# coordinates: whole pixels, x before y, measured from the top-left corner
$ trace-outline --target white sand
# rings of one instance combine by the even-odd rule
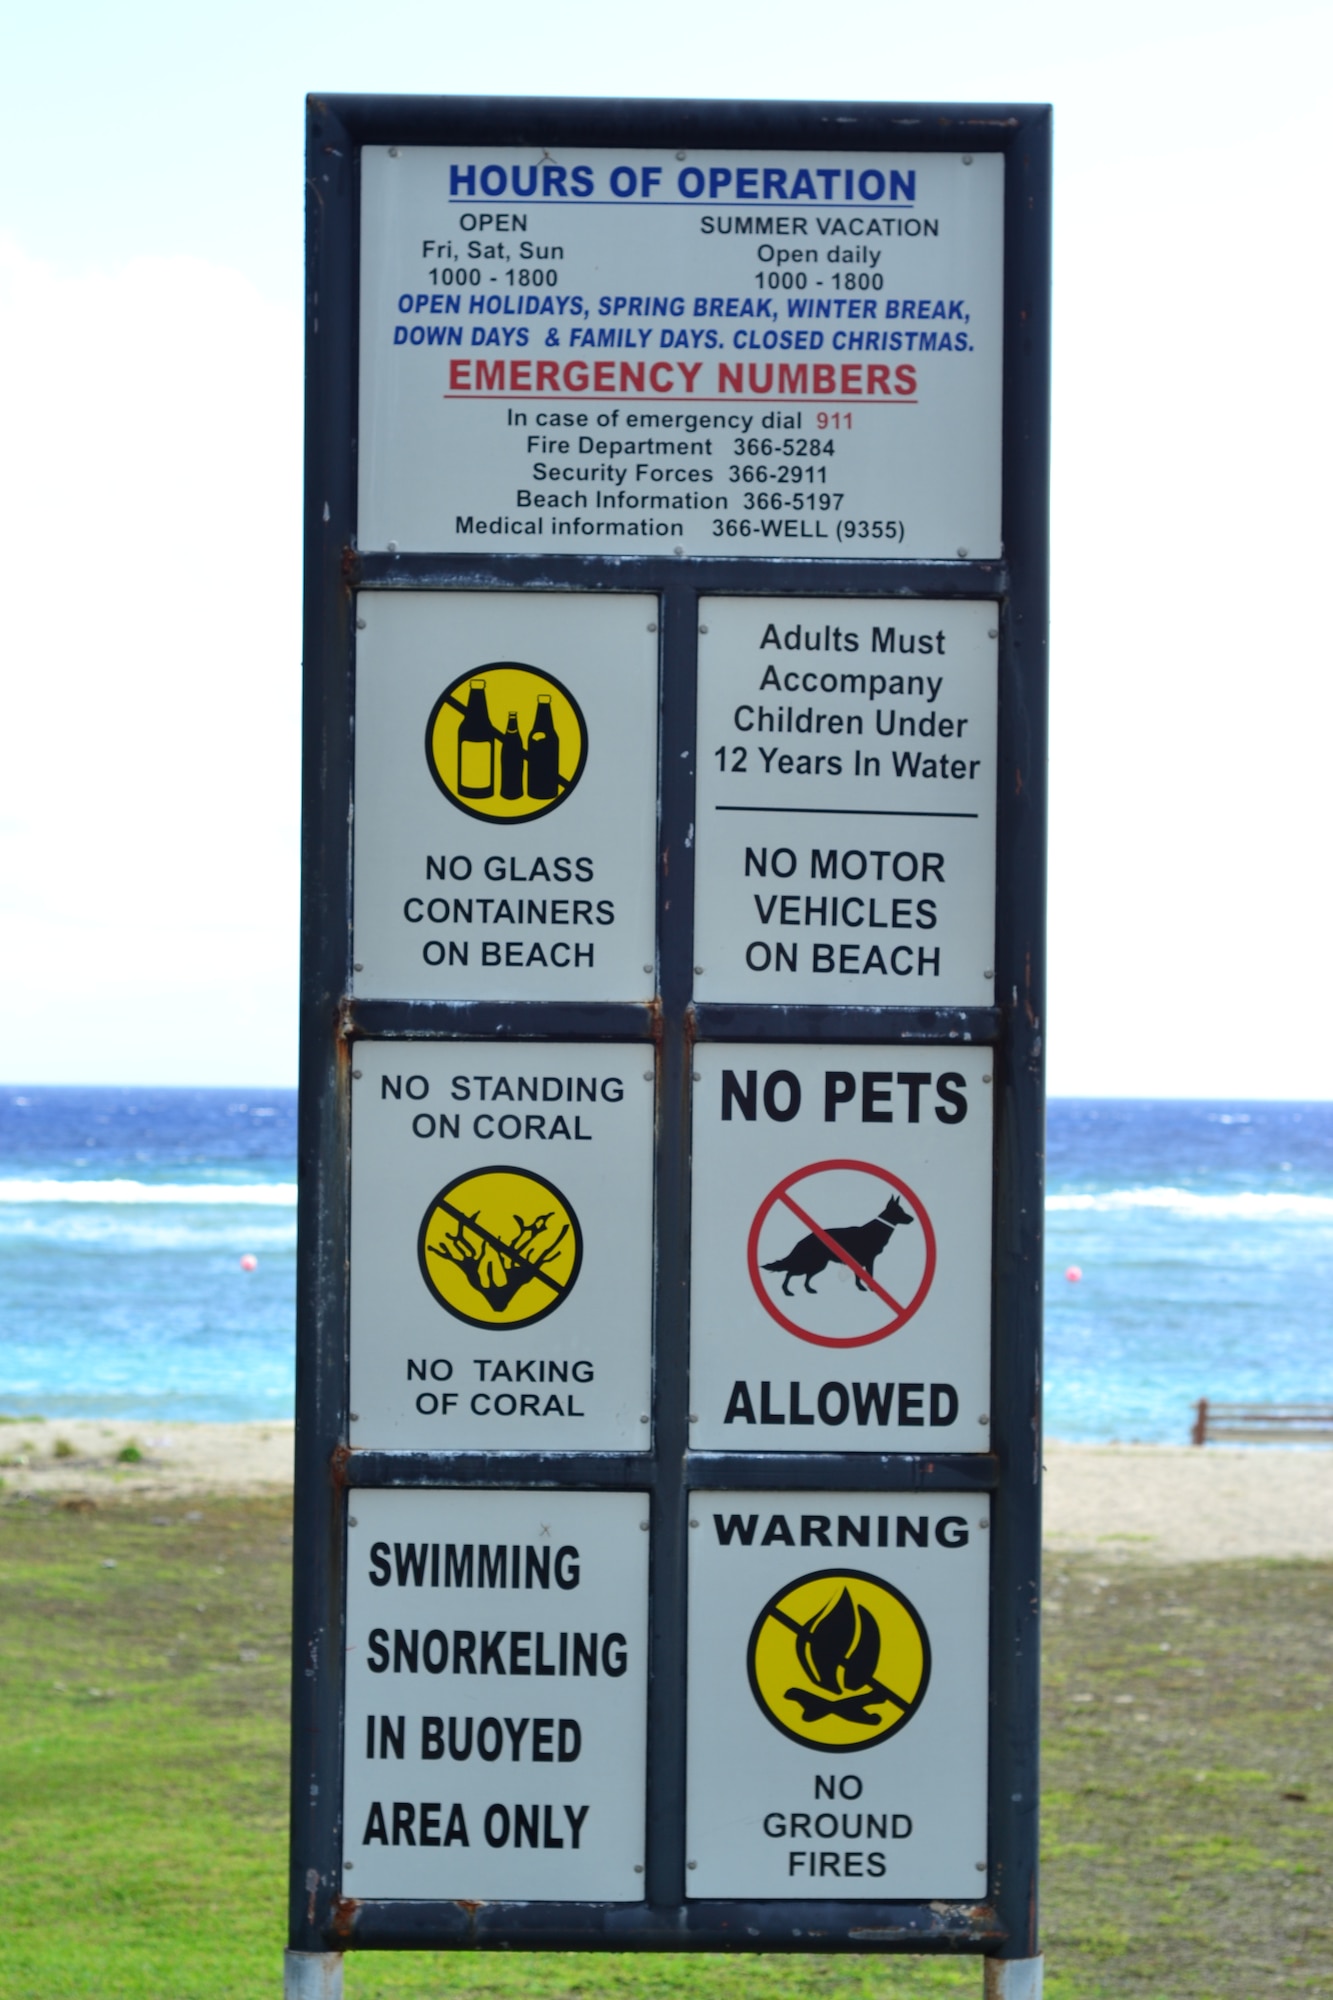
[[[1095,1552],[1099,1557],[1177,1562],[1260,1557],[1333,1558],[1333,1449],[1242,1448],[1134,1445],[1086,1446],[1051,1443],[1046,1446],[1045,1533],[1051,1550]],[[7,1493],[112,1503],[118,1500],[185,1497],[212,1492],[279,1492],[291,1488],[293,1424],[277,1422],[234,1424],[134,1424],[73,1420],[0,1424],[0,1474]],[[144,1453],[140,1463],[121,1463],[116,1456],[129,1443]],[[73,1447],[73,1456],[56,1457],[57,1441]]]
[[[1133,1445],[1086,1446],[1048,1443],[1045,1453],[1045,1541],[1053,1551],[1093,1550],[1102,1556],[1189,1562],[1234,1558],[1333,1557],[1333,1448],[1261,1447],[1252,1448]]]
[[[290,1490],[293,1474],[294,1423],[127,1423],[82,1419],[35,1423],[7,1422],[0,1426],[0,1473],[7,1493],[57,1497],[84,1496],[100,1502],[149,1496],[166,1498],[211,1492],[257,1492]],[[129,1445],[144,1454],[138,1463],[122,1463],[117,1455]],[[73,1456],[57,1456],[57,1445],[72,1446]]]

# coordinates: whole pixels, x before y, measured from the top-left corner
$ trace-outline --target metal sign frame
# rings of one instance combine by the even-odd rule
[[[292,1956],[337,1954],[352,1947],[981,1952],[998,1961],[1033,1961],[1036,1953],[1050,196],[1050,109],[1044,106],[314,97],[308,104],[304,722],[295,1585],[289,1940]],[[998,562],[362,554],[356,548],[359,166],[362,146],[437,143],[1001,152],[1005,157],[1002,557]],[[657,901],[659,992],[652,1005],[364,1001],[352,997],[350,821],[357,591],[541,588],[652,592],[658,599],[662,719]],[[657,1054],[657,1203],[653,1450],[649,1454],[381,1452],[348,1445],[349,1108],[358,1037],[635,1040]],[[342,1882],[343,1631],[347,1512],[358,1488],[559,1487],[650,1496],[651,1528],[647,1845],[643,1900],[635,1903],[359,1901]],[[989,1874],[973,1902],[711,1902],[686,1899],[684,1591],[691,1489],[881,1490],[991,1494]],[[694,1040],[981,1044],[994,1050],[993,1395],[989,1454],[692,1452],[689,1448],[688,1299],[690,1049]],[[691,1004],[696,631],[710,593],[997,600],[1000,607],[995,1007],[929,1009]]]

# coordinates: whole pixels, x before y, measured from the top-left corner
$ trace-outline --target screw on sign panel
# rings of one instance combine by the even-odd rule
[[[453,681],[436,702],[426,728],[426,756],[432,779],[454,806],[474,817],[507,824],[525,823],[555,810],[578,784],[587,759],[587,729],[582,710],[572,694],[554,677],[522,663],[498,662],[470,670]]]
[[[774,1594],[756,1620],[749,1642],[747,1664],[751,1689],[762,1712],[777,1729],[796,1742],[821,1751],[849,1752],[870,1748],[903,1728],[918,1710],[930,1678],[930,1647],[924,1624],[912,1604],[888,1582],[864,1572],[838,1569],[814,1572],[793,1581]]]
[[[833,1160],[811,1164],[784,1177],[762,1201],[750,1229],[746,1253],[752,1286],[765,1309],[785,1330],[815,1345],[856,1348],[896,1333],[919,1310],[930,1289],[936,1266],[936,1239],[928,1212],[908,1184],[887,1170],[865,1161]]]
[[[469,1171],[455,1178],[432,1199],[419,1231],[418,1256],[424,1280],[436,1301],[457,1318],[481,1328],[529,1326],[557,1309],[576,1282],[582,1262],[582,1232],[573,1207],[552,1182],[526,1169],[501,1166]]]

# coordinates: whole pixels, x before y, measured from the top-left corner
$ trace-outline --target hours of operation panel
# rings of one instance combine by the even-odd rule
[[[521,554],[907,558],[999,555],[1003,159],[999,155],[578,150],[558,158],[538,148],[365,147],[363,155],[360,484],[360,546]]]

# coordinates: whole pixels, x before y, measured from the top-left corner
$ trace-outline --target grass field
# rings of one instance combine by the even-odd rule
[[[153,1514],[121,1507],[81,1512],[0,1498],[0,1879],[4,1884],[0,2000],[277,2000],[283,1930],[288,1508],[274,1500],[214,1500]],[[1050,1999],[1249,2000],[1280,1993],[1333,1994],[1333,1705],[1329,1566],[1291,1563],[1156,1569],[1121,1562],[1056,1561],[1048,1575],[1044,1924]],[[976,1961],[756,1957],[364,1954],[348,1958],[348,2000],[566,2000],[761,2000],[981,1993]]]

